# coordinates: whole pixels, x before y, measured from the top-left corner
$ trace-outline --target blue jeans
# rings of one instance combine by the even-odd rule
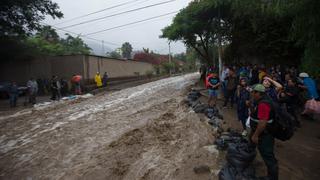
[[[18,96],[17,94],[10,94],[10,107],[16,107]]]
[[[217,90],[211,89],[208,90],[209,93],[209,97],[217,97],[218,93],[217,94]]]
[[[222,89],[222,91],[225,98],[226,95],[226,81],[222,81],[221,85]]]

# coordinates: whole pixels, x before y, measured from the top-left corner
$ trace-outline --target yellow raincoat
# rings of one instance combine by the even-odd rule
[[[100,74],[96,74],[95,76],[95,80],[97,87],[101,87],[102,86],[102,82]]]

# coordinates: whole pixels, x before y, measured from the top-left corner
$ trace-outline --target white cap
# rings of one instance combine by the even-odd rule
[[[303,72],[299,74],[299,77],[304,78],[309,77],[309,75],[307,73]]]

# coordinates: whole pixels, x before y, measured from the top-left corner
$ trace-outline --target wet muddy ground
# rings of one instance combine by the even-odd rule
[[[92,97],[85,97],[70,101],[39,105],[34,108],[22,110],[13,114],[0,116],[0,179],[93,179],[129,179],[162,179],[197,179],[201,180],[218,179],[217,174],[224,162],[224,153],[218,152],[212,145],[215,134],[203,115],[194,113],[184,102],[187,93],[199,79],[199,74],[189,74],[187,75],[168,78],[115,92],[101,93]],[[276,153],[280,166],[280,180],[316,180],[320,179],[319,151],[320,147],[319,121],[312,121],[305,119],[302,123],[302,127],[289,142],[276,142]],[[236,119],[235,109],[221,109],[225,120],[224,128],[231,128],[241,130],[240,124]],[[265,171],[263,162],[259,156],[254,163],[258,175],[263,175]],[[208,99],[202,96],[203,103]],[[195,168],[198,168],[198,173],[194,172]]]
[[[211,179],[219,168],[214,171],[215,165],[211,162],[217,162],[218,152],[209,147],[214,140],[212,129],[206,122],[201,122],[199,116],[193,112],[183,101],[188,87],[193,84],[199,77],[198,73],[164,79],[109,94],[102,93],[90,98],[60,103],[56,103],[31,109],[24,110],[15,114],[1,117],[0,122],[0,179],[7,179],[200,179]],[[212,172],[195,174],[192,169],[198,165],[210,165]]]

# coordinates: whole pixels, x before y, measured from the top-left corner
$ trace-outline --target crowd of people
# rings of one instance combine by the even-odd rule
[[[283,107],[292,117],[292,123],[295,128],[300,128],[301,126],[298,113],[303,111],[298,107],[302,107],[307,100],[319,101],[319,81],[319,77],[314,79],[304,72],[300,72],[296,67],[290,67],[274,66],[267,68],[263,65],[231,66],[224,65],[220,78],[215,68],[209,68],[206,70],[201,69],[201,77],[204,80],[209,93],[209,106],[215,109],[217,98],[220,91],[224,98],[224,100],[222,108],[233,108],[235,103],[238,118],[242,125],[243,129],[242,135],[247,136],[250,141],[256,145],[268,169],[268,178],[272,180],[278,179],[278,165],[274,153],[274,137],[269,129],[275,117],[276,108]],[[250,135],[247,130],[248,123],[250,128]]]
[[[51,100],[60,100],[62,97],[67,96],[72,94],[77,95],[81,95],[83,91],[83,87],[82,76],[74,74],[69,81],[64,78],[60,78],[54,74],[50,80],[46,79],[40,79],[42,78],[37,79],[31,78],[27,81],[26,86],[25,92],[24,105],[31,104],[37,104],[37,95],[44,95],[51,94]],[[16,107],[19,95],[20,95],[22,90],[20,90],[16,82],[12,82],[8,90],[9,99],[10,103],[10,107]],[[106,71],[101,79],[99,71],[95,76],[94,83],[95,81],[96,88],[106,87],[108,80],[108,75]]]

